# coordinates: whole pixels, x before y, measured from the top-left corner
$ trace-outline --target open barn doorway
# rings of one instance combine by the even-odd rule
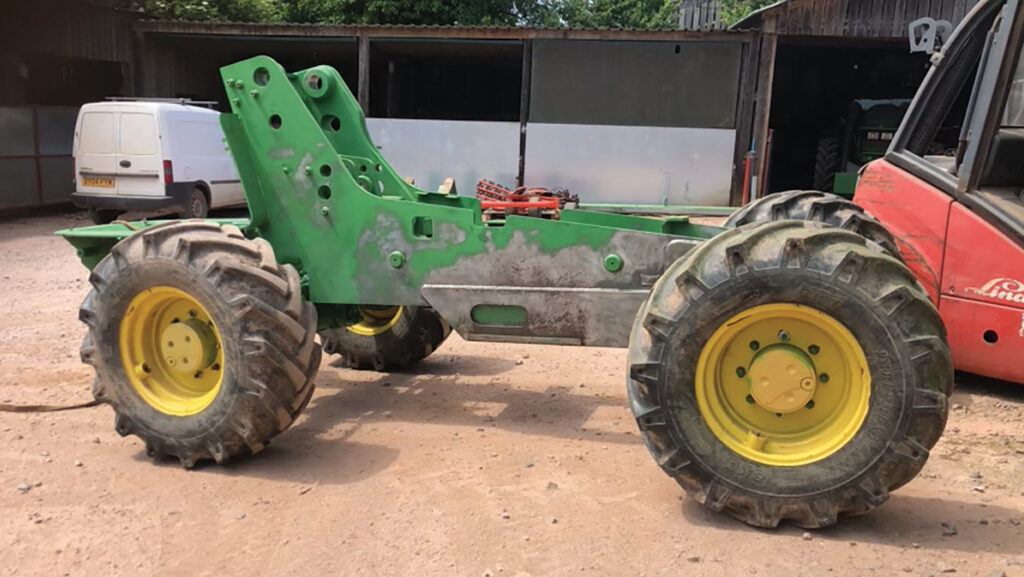
[[[776,59],[770,120],[771,138],[767,193],[795,189],[822,189],[848,194],[858,165],[882,155],[928,68],[928,56],[923,54],[911,54],[905,41],[871,41],[830,38],[788,37],[780,40]]]

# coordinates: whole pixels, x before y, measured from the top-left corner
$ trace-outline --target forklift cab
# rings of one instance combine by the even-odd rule
[[[903,257],[938,306],[948,330],[954,361],[958,369],[1024,384],[1024,367],[1015,358],[1024,343],[1024,120],[1024,61],[1021,44],[1024,37],[1024,6],[1020,0],[984,0],[977,5],[945,48],[933,58],[933,65],[884,159],[866,166],[853,201],[876,216],[898,239]],[[945,159],[927,155],[938,129],[952,115],[964,114],[956,155]]]

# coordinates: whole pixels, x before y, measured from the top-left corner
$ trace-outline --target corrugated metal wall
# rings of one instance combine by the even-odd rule
[[[133,34],[132,26],[137,14],[112,9],[77,0],[5,0],[3,8],[4,14],[0,21],[0,47],[5,57],[26,53],[74,58],[80,60],[119,62],[127,66],[132,62]]]
[[[0,209],[33,207],[69,201],[73,186],[71,153],[74,127],[78,106],[87,101],[131,93],[134,13],[114,10],[82,0],[4,0],[0,27]]]

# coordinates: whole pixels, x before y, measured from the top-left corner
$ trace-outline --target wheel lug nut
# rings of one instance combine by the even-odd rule
[[[755,340],[750,342],[749,346],[751,350],[756,351],[760,348],[760,346],[759,342]]]
[[[736,370],[736,373],[738,377],[742,378],[746,376],[746,369],[742,367],[738,367]]]
[[[829,375],[827,373],[823,373],[819,375],[819,381],[822,383],[828,383],[830,379]]]
[[[805,406],[806,409],[813,409],[815,405],[815,403],[812,399],[811,401],[808,401],[808,402]]]
[[[788,332],[784,330],[780,330],[778,334],[778,337],[780,341],[786,342],[790,340],[790,336]]]
[[[820,347],[816,345],[812,345],[808,348],[808,352],[812,355],[817,355],[820,351]]]
[[[746,402],[749,404],[754,404],[755,402],[755,400],[753,396],[748,394],[746,397]]]

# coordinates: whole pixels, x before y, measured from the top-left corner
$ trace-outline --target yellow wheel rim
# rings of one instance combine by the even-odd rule
[[[715,436],[731,450],[752,461],[771,466],[800,466],[822,460],[840,449],[854,437],[867,415],[870,390],[870,375],[864,352],[851,332],[831,316],[809,307],[792,304],[771,304],[755,307],[733,317],[719,327],[704,346],[696,366],[695,392],[700,413]]]
[[[133,298],[120,324],[119,343],[124,370],[133,389],[153,409],[172,416],[187,416],[196,414],[207,408],[217,396],[222,382],[224,360],[220,334],[207,311],[193,298],[179,289],[161,286],[146,289]]]
[[[388,331],[396,324],[401,317],[404,307],[398,306],[383,308],[369,308],[359,307],[359,311],[363,319],[359,323],[347,326],[347,330],[355,334],[363,336],[375,336]]]

